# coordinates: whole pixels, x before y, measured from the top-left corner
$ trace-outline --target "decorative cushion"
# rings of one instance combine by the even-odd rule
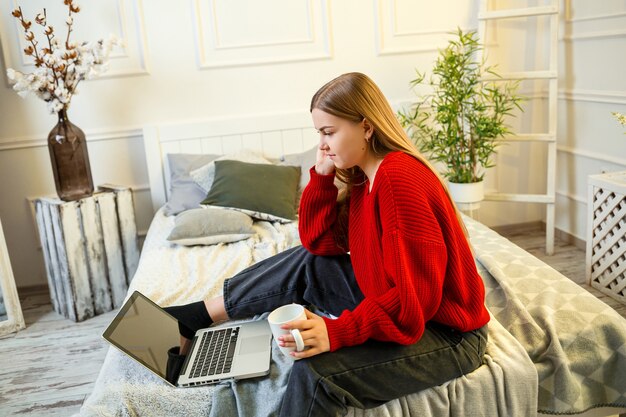
[[[185,210],[200,207],[199,203],[202,201],[206,194],[193,180],[189,175],[191,171],[203,166],[215,159],[220,155],[202,154],[168,154],[167,158],[170,175],[170,195],[163,209],[164,214],[168,216],[175,215]]]
[[[195,182],[205,193],[204,195],[209,192],[213,183],[215,176],[215,165],[213,161],[190,172],[190,176]],[[268,164],[272,163],[258,153],[244,148],[243,150],[217,158],[216,161],[229,160],[234,160],[244,162],[262,164]]]
[[[166,240],[174,243],[187,246],[198,245],[208,245],[220,243],[228,243],[246,239],[255,234],[254,230],[252,226],[253,221],[251,217],[243,213],[235,211],[212,208],[204,208],[194,209],[185,211],[176,216],[175,221],[175,226]]]
[[[201,204],[206,205],[225,207],[242,211],[257,219],[284,222],[288,222],[296,219],[297,213],[296,200],[300,175],[300,168],[292,166],[280,166],[269,164],[258,164],[229,160],[215,160],[215,179],[209,192]]]

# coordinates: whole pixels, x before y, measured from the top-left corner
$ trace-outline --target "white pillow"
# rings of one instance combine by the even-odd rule
[[[186,246],[201,245],[210,245],[220,243],[228,243],[246,239],[254,235],[255,232],[252,226],[253,221],[251,217],[241,212],[207,207],[206,208],[193,209],[185,211],[176,216],[175,221],[175,226],[167,238],[167,240],[173,243]]]
[[[190,176],[194,181],[201,188],[207,193],[209,192],[215,178],[215,165],[213,160],[211,162],[201,167],[190,172]],[[271,162],[258,153],[244,148],[243,150],[217,158],[216,160],[233,160],[250,163],[265,164],[271,164]]]

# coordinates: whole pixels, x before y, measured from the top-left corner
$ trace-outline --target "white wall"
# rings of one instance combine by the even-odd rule
[[[583,0],[570,0],[565,10],[561,60],[560,114],[559,119],[557,226],[582,239],[586,238],[587,196],[587,176],[603,172],[620,171],[626,169],[626,128],[620,126],[611,115],[612,110],[626,113],[626,0],[611,0],[600,2],[590,2]]]
[[[428,71],[435,59],[437,47],[445,46],[446,33],[458,27],[476,28],[477,1],[375,0],[366,2],[358,0],[190,0],[174,2],[163,0],[110,0],[106,2],[82,2],[83,11],[75,18],[77,40],[97,39],[112,32],[125,39],[126,49],[111,60],[111,70],[104,78],[83,83],[69,110],[70,119],[87,133],[94,184],[111,183],[128,185],[134,188],[138,230],[146,232],[152,215],[141,131],[143,125],[165,121],[282,112],[308,108],[311,96],[324,82],[346,71],[364,71],[376,81],[393,104],[399,105],[415,99],[408,86],[416,68]],[[44,103],[35,98],[22,99],[4,82],[0,87],[0,213],[18,287],[45,284],[43,261],[28,200],[38,196],[55,194],[54,186],[45,138],[57,120],[46,112]],[[0,3],[1,68],[26,69],[20,51],[25,46],[10,11],[19,3],[27,16],[32,16],[46,3],[50,21],[63,10],[62,0],[12,0]],[[498,169],[507,174],[503,180],[490,172],[491,181],[525,193],[541,187],[540,174],[528,176],[528,162],[537,150],[509,149],[502,155]],[[481,210],[480,219],[491,225],[539,220],[543,214],[541,208],[520,204],[489,203]],[[597,125],[603,127],[603,141],[610,132],[615,142],[626,141],[609,119]],[[529,118],[515,122],[532,126],[542,119],[527,110]],[[582,158],[562,150],[558,157],[567,161]],[[613,106],[595,103],[598,115]],[[559,102],[576,104],[575,111],[581,112],[580,102],[567,99]],[[559,180],[559,189],[569,194],[569,185]],[[568,208],[558,219],[563,223],[571,215]],[[593,90],[593,84],[577,84],[579,89]],[[617,85],[610,91],[624,91],[624,85]],[[499,45],[507,45],[504,37],[496,39]],[[562,118],[569,117],[563,104]]]

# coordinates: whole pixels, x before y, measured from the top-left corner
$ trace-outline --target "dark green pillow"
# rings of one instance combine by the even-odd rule
[[[279,166],[267,164],[258,164],[229,160],[216,160],[215,165],[215,178],[211,188],[206,197],[200,204],[225,207],[239,210],[257,219],[286,222],[295,220],[297,215],[296,200],[300,176],[300,168],[292,166]]]

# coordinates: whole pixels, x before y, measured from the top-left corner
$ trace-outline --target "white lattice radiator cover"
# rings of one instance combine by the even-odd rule
[[[588,204],[587,264],[587,278],[590,285],[595,288],[625,304],[626,304],[626,171],[611,173],[590,176],[588,182],[589,195]]]

